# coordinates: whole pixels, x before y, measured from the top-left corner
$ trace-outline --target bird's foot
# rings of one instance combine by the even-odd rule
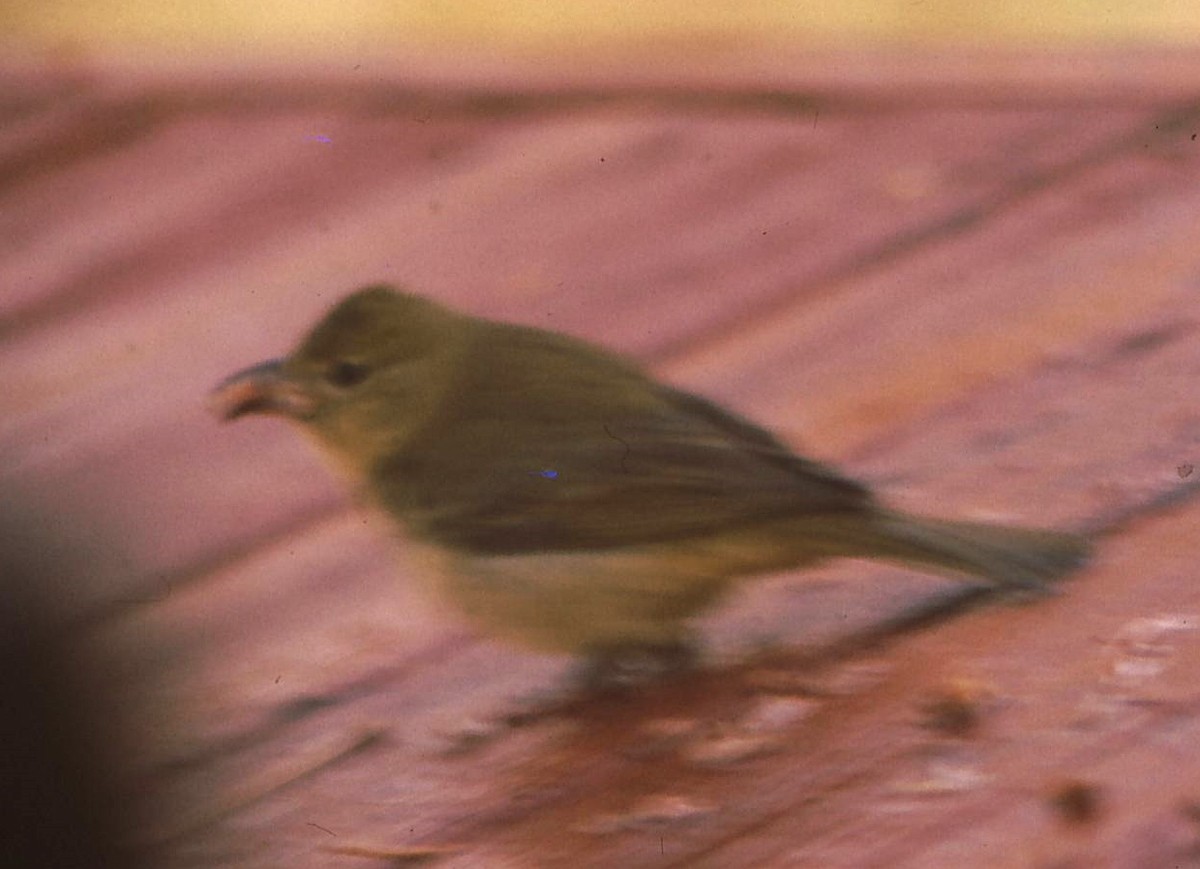
[[[594,650],[579,665],[575,674],[575,682],[586,692],[603,692],[629,688],[657,681],[672,674],[695,668],[698,658],[697,648],[691,643],[684,640],[664,643],[615,646]]]

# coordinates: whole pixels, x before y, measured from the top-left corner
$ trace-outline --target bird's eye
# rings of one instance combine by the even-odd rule
[[[366,379],[370,371],[364,364],[341,360],[331,364],[326,373],[326,378],[329,383],[340,388],[348,388],[358,385]]]

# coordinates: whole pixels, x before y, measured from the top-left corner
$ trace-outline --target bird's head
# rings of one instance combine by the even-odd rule
[[[433,415],[455,369],[454,360],[468,341],[475,321],[420,297],[377,284],[357,291],[342,300],[317,324],[290,355],[247,368],[226,379],[213,392],[210,401],[213,412],[227,421],[251,414],[279,415],[299,423],[353,470],[362,472],[414,434]]]

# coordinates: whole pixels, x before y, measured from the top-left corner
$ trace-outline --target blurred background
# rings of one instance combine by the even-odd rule
[[[921,47],[1115,46],[1145,43],[1186,44],[1200,36],[1200,18],[1191,0],[1060,0],[1050,3],[1033,0],[999,3],[976,0],[859,0],[833,4],[761,0],[737,3],[678,0],[633,5],[615,0],[580,3],[476,0],[452,3],[369,0],[266,0],[254,4],[200,0],[187,3],[123,2],[116,0],[25,2],[6,0],[0,7],[0,30],[6,43],[66,53],[98,53],[180,61],[225,57],[342,61],[406,50],[451,49],[573,56],[577,52],[623,52],[649,49],[713,56],[750,47],[900,44]]]

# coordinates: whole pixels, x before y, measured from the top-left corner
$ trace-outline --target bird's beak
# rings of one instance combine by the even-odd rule
[[[232,420],[248,414],[273,414],[302,419],[312,414],[314,404],[312,398],[300,387],[285,376],[282,365],[283,360],[271,360],[246,369],[231,376],[218,385],[210,395],[209,406],[213,413],[224,420]]]

